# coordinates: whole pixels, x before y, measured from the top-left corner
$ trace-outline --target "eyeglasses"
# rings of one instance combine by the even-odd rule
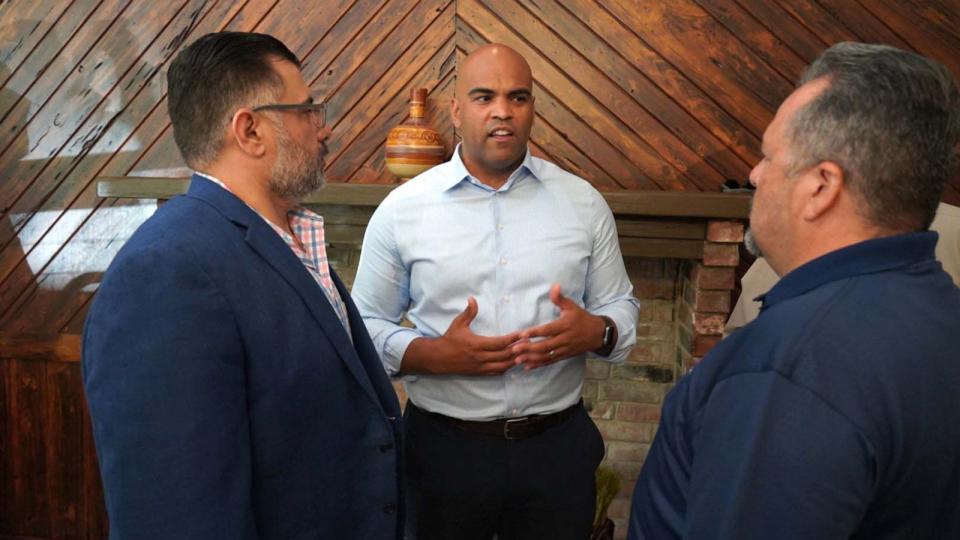
[[[266,110],[281,111],[289,111],[310,114],[314,122],[317,129],[325,127],[326,122],[325,103],[301,103],[299,104],[268,104],[255,107],[251,110],[255,112]]]

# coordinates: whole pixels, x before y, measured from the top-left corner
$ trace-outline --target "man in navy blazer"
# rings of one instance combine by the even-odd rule
[[[322,186],[328,130],[322,105],[312,101],[295,56],[277,39],[261,34],[223,32],[202,37],[178,54],[168,72],[169,108],[175,139],[185,160],[195,171],[188,193],[163,205],[124,246],[107,272],[87,318],[84,336],[83,371],[113,538],[256,539],[400,538],[403,518],[400,472],[401,433],[399,404],[350,295],[325,258],[321,217],[297,205],[301,197]]]

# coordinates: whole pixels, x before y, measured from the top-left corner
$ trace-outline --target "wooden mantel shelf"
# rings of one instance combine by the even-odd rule
[[[667,192],[660,191],[601,192],[615,215],[624,256],[659,257],[701,259],[708,220],[745,220],[749,216],[750,194],[739,193]],[[330,244],[354,248],[359,246],[367,222],[374,209],[396,185],[370,184],[352,184],[331,182],[323,189],[307,197],[303,203],[324,215]],[[189,183],[187,178],[100,177],[97,186],[98,196],[107,198],[168,199],[185,192]]]

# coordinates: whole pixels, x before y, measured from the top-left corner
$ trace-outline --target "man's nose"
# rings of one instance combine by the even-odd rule
[[[492,114],[494,118],[504,120],[512,118],[512,108],[509,99],[505,98],[498,98],[494,100]]]
[[[323,126],[318,131],[318,141],[322,143],[326,141],[331,137],[332,133],[332,129],[328,126]]]

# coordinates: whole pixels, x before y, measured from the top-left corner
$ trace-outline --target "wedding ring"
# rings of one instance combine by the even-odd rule
[[[555,356],[555,352],[554,350],[550,350],[548,354],[551,359],[553,359]]]

